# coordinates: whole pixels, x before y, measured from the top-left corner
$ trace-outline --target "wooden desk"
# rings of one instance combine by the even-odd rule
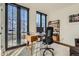
[[[34,35],[26,35],[26,39],[28,42],[29,43],[28,46],[31,52],[31,55],[33,55],[32,52],[33,43],[38,40],[38,36]]]
[[[26,40],[30,43],[31,43],[38,40],[38,36],[34,35],[26,35]]]

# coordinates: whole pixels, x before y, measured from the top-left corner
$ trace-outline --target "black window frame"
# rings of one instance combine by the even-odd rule
[[[19,8],[22,8],[20,7],[27,9],[27,13],[28,11],[27,16],[27,34],[29,34],[29,8],[23,6],[13,3],[5,3],[5,50],[7,50],[19,47],[24,46],[27,44],[18,45],[20,46],[15,46],[8,48],[8,4],[15,5],[17,8],[17,40],[19,40],[20,39],[21,41],[21,24],[20,20],[21,21],[20,17],[20,13],[21,13]]]
[[[45,17],[45,29],[46,31],[47,23],[47,14],[46,14],[42,12],[36,11],[36,14],[40,14],[40,27],[42,27],[42,15],[46,16]],[[36,31],[37,33],[37,28]]]

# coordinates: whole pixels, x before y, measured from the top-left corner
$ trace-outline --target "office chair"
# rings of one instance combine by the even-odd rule
[[[52,39],[53,31],[53,27],[48,27],[47,26],[46,31],[45,39],[43,39],[43,44],[47,46],[45,48],[40,48],[43,49],[44,49],[43,56],[47,55],[45,54],[47,50],[48,51],[51,52],[52,56],[54,56],[54,52],[53,54],[54,49],[53,48],[49,48],[48,45],[52,44],[53,42],[53,37]]]

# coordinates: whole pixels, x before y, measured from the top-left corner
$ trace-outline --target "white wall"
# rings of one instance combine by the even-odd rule
[[[77,22],[69,23],[69,15],[76,14],[78,14],[79,12],[79,4],[73,4],[75,5],[71,5],[67,7],[65,7],[63,8],[54,12],[51,12],[50,19],[48,20],[55,20],[59,19],[60,21],[60,29],[61,33],[60,31],[61,36],[60,34],[61,38],[61,41],[66,43],[69,44],[70,44],[74,46],[75,41],[74,40],[75,38],[79,38],[79,22]]]
[[[0,16],[1,20],[1,25],[2,29],[1,30],[2,34],[1,35],[1,55],[3,55],[5,50],[5,4],[1,4],[1,8],[2,10],[0,14],[1,14],[1,18]]]
[[[69,23],[69,15],[76,14],[78,14],[79,12],[79,4],[73,4],[75,5],[71,5],[67,7],[65,7],[59,10],[54,11],[56,12],[51,12],[50,19],[48,20],[55,20],[59,19],[60,21],[60,41],[67,44],[74,46],[75,46],[75,40],[73,39],[78,38],[79,38],[79,22],[77,22]],[[64,55],[68,55],[70,54],[66,51],[70,50],[68,49],[63,48],[63,50],[62,49],[61,47],[59,51],[60,53],[64,50],[65,51],[61,54]],[[58,50],[58,47],[57,48]]]

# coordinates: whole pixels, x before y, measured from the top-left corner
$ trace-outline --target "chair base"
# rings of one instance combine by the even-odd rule
[[[45,49],[43,53],[43,56],[45,56],[45,53],[48,49],[49,53],[50,51],[53,57],[54,56],[54,52],[53,54],[54,49],[52,48],[42,48],[39,50],[44,49]]]

